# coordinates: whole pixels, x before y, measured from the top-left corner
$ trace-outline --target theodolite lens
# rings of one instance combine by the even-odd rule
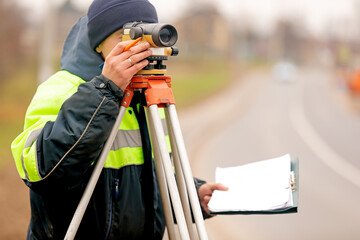
[[[159,25],[158,27],[154,28],[153,35],[153,39],[157,46],[169,47],[173,46],[176,42],[178,37],[176,29],[171,25],[165,24],[167,25]],[[159,28],[160,26],[160,30]]]
[[[166,43],[167,43],[171,40],[171,36],[172,36],[170,31],[171,30],[164,28],[160,30],[160,38],[161,42]]]

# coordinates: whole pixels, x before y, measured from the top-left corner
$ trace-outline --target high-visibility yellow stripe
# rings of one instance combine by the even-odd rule
[[[119,169],[125,166],[132,165],[140,165],[144,163],[144,159],[143,152],[141,147],[137,148],[123,148],[116,151],[110,151],[105,163],[104,167],[107,168]]]
[[[135,115],[134,111],[132,107],[128,107],[128,108],[124,116],[120,125],[120,129],[125,130],[134,130],[139,129],[139,127],[136,116]]]

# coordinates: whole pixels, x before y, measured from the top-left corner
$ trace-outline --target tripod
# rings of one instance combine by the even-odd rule
[[[65,237],[66,240],[74,239],[79,226],[104,165],[108,154],[113,143],[122,120],[125,114],[126,110],[129,106],[135,91],[139,91],[146,98],[146,114],[147,122],[154,153],[156,169],[164,210],[165,217],[168,233],[171,240],[176,238],[176,230],[174,225],[173,212],[174,212],[178,227],[178,232],[181,239],[196,239],[196,232],[200,240],[208,239],[201,210],[194,183],[188,158],[175,107],[175,103],[171,88],[171,77],[162,75],[135,75],[131,81],[125,92],[125,96],[121,104],[120,110],[109,137],[104,146],[104,148],[96,164],[90,179],[71,222]],[[158,110],[159,107],[164,108],[169,135],[176,176],[175,180],[173,168],[165,139],[165,136]],[[195,230],[192,221],[191,209],[194,217],[196,229]]]

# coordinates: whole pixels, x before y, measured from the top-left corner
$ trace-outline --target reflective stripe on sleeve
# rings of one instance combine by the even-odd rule
[[[41,128],[32,131],[27,138],[21,156],[21,161],[22,165],[25,175],[26,179],[29,180],[36,181],[41,180],[41,177],[38,170],[38,164],[36,152],[36,141],[41,132],[43,128]],[[26,162],[24,159],[25,157],[27,160]]]
[[[33,130],[29,135],[27,138],[26,143],[25,141],[24,149],[29,147],[33,144],[34,140],[35,142],[36,140],[40,134],[43,128],[38,129],[34,130]]]

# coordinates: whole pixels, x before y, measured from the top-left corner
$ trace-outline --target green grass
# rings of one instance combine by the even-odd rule
[[[231,74],[231,68],[226,62],[219,60],[193,60],[183,61],[179,60],[168,65],[168,72],[172,77],[172,88],[177,106],[181,108],[189,106],[197,102],[214,93],[219,89],[223,88],[229,83]]]
[[[0,140],[0,169],[5,164],[12,160],[12,157],[10,147],[11,143],[17,135],[21,133],[23,125],[26,109],[36,89],[36,76],[34,68],[31,66],[26,66],[22,68],[15,74],[1,83],[0,92],[0,133],[1,131]]]

